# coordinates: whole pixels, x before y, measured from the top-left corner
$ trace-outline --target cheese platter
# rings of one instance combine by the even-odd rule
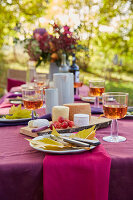
[[[70,133],[77,132],[81,130],[87,129],[95,125],[96,127],[96,129],[104,128],[109,126],[110,125],[112,120],[102,117],[91,116],[91,118],[88,126],[84,126],[78,127],[75,126],[64,129],[58,129],[58,128],[56,129],[58,132],[63,134],[64,133]],[[31,128],[27,126],[26,127],[22,127],[20,130],[20,133],[28,136],[34,137],[41,136],[47,134],[49,134],[53,131],[49,128],[48,128],[42,131],[36,132],[32,132],[33,128]]]

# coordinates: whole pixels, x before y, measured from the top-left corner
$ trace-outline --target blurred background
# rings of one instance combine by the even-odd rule
[[[93,78],[106,78],[106,91],[118,91],[129,92],[129,105],[133,105],[133,0],[33,0],[35,1],[27,0],[1,0],[0,3],[0,96],[2,96],[6,88],[7,80],[7,72],[9,68],[12,69],[26,70],[29,57],[24,48],[24,41],[33,35],[33,30],[37,28],[44,28],[51,34],[51,28],[50,24],[57,23],[62,26],[66,25],[70,26],[71,30],[78,29],[81,45],[84,45],[88,51],[86,56],[86,51],[78,52],[76,54],[78,66],[79,65],[81,74],[83,74],[85,78],[85,84],[88,84],[88,81]],[[47,61],[44,65],[40,65],[37,69],[38,72],[44,72],[48,73],[49,69],[49,64]]]

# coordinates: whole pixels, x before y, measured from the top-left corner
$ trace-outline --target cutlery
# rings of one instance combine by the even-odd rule
[[[71,144],[76,145],[78,147],[90,147],[90,144],[82,142],[75,140],[73,140],[73,139],[62,136],[56,136],[51,135],[49,136],[53,139],[56,137],[57,139],[61,139],[65,142],[67,142]]]
[[[31,130],[33,134],[34,133],[39,132],[47,129],[48,128],[50,127],[48,126],[42,126],[44,127],[35,128]]]
[[[83,142],[94,146],[98,146],[100,143],[101,145],[100,141],[91,140],[87,139],[77,138],[72,138],[72,140]]]

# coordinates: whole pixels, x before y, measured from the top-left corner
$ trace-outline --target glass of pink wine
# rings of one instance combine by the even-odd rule
[[[49,87],[49,79],[48,74],[40,73],[36,74],[36,75],[34,79],[35,88],[36,87],[44,89],[43,90],[44,96],[45,94],[45,89],[48,89]]]
[[[95,97],[95,102],[94,103],[95,107],[99,107],[99,97],[103,95],[101,94],[105,92],[105,80],[90,80],[89,83],[89,90],[90,96]]]
[[[35,115],[36,117],[36,113],[35,110],[41,108],[43,105],[43,89],[39,88],[35,88],[29,89],[31,88],[24,88],[26,89],[22,89],[22,98],[24,107],[29,110],[32,110],[32,119],[36,118],[33,116]]]
[[[80,74],[79,75],[78,79],[79,77],[79,81],[78,82],[74,82],[74,88],[76,91],[76,93],[75,93],[78,98],[79,94],[79,88],[83,86],[84,80],[84,75]]]
[[[103,140],[109,142],[121,142],[126,140],[126,138],[122,136],[118,136],[118,124],[117,119],[120,119],[125,117],[127,112],[128,97],[128,93],[116,92],[107,92],[102,94],[103,108],[104,114],[106,118],[112,119],[111,128],[111,134],[112,135],[103,137]]]

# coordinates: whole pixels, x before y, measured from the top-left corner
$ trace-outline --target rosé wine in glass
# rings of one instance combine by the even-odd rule
[[[106,118],[112,119],[111,130],[111,134],[112,135],[103,137],[103,140],[109,142],[121,142],[126,140],[126,138],[122,136],[118,136],[118,128],[117,119],[120,119],[125,117],[127,112],[128,97],[128,93],[116,92],[107,92],[102,94],[103,108],[104,114]]]

